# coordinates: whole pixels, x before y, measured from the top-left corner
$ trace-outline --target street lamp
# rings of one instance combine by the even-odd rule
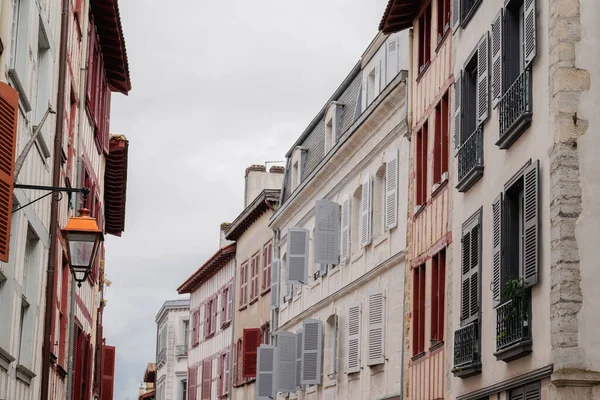
[[[70,218],[65,228],[61,230],[63,238],[65,239],[67,246],[67,256],[73,276],[79,287],[85,282],[95,260],[101,241],[104,241],[103,231],[98,227],[95,219],[90,216],[90,211],[84,208],[79,210],[79,216]]]

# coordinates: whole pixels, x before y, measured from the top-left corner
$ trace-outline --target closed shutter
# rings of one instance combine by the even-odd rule
[[[536,0],[524,0],[524,38],[525,66],[527,67],[531,64],[537,53],[536,46]]]
[[[314,385],[319,385],[322,381],[323,342],[323,326],[322,321],[315,319],[308,319],[303,321],[302,354],[302,371],[301,384]]]
[[[492,265],[492,284],[493,306],[496,307],[501,304],[501,295],[502,277],[501,275],[503,259],[502,250],[503,228],[503,196],[501,192],[492,204],[493,230],[493,242]]]
[[[398,222],[398,149],[393,149],[386,156],[386,184],[385,207],[385,228],[390,229],[396,227]]]
[[[522,387],[516,388],[511,390],[509,398],[511,400],[541,400],[541,386],[539,381],[527,385]]]
[[[227,310],[226,314],[227,316],[225,321],[230,322],[232,318],[233,308],[233,299],[234,295],[233,288],[233,283],[230,283],[228,287],[227,296]]]
[[[462,0],[452,0],[452,30],[453,34],[456,32],[460,25],[460,4]]]
[[[243,330],[243,338],[242,336],[243,348],[242,375],[245,378],[254,378],[256,374],[257,350],[260,344],[260,328],[249,328]]]
[[[461,70],[459,74],[456,78],[454,84],[454,146],[457,151],[462,144],[462,110],[461,112],[462,104],[462,93],[463,73]]]
[[[537,160],[524,170],[524,247],[523,252],[524,258],[522,275],[525,287],[530,287],[538,283],[539,277],[538,269],[539,259],[539,160]]]
[[[287,249],[288,284],[303,284],[307,283],[308,268],[309,238],[309,231],[306,229],[298,227],[288,229]]]
[[[477,318],[479,309],[479,304],[480,294],[479,296],[480,262],[479,248],[480,238],[480,230],[479,219],[476,219],[467,225],[463,226],[462,237],[462,258],[461,262],[462,274],[461,323],[468,324]]]
[[[372,203],[371,198],[371,191],[372,183],[371,174],[367,173],[364,178],[362,185],[361,208],[361,246],[363,247],[368,245],[371,241]]]
[[[18,116],[18,92],[5,83],[0,82],[0,111],[4,117],[0,121],[0,261],[5,262],[9,262],[9,253],[13,200],[15,158]]]
[[[116,351],[115,347],[111,346],[105,346],[104,354],[103,367],[102,392],[102,400],[113,400],[115,367]]]
[[[484,123],[489,116],[490,91],[489,88],[489,33],[486,31],[481,38],[478,44],[477,57],[477,101],[476,105],[477,111],[477,119],[478,125]]]
[[[347,260],[349,258],[350,248],[349,226],[350,224],[350,198],[348,194],[342,194],[341,217],[341,252],[340,257],[342,262]]]
[[[194,371],[194,368],[188,368],[187,390],[187,399],[183,399],[186,400],[195,400],[196,397],[195,394]]]
[[[395,77],[398,73],[399,64],[398,63],[398,38],[394,38],[389,40],[387,44],[387,55],[386,76],[387,74],[386,80],[386,84],[389,84]]]
[[[205,359],[202,364],[202,386],[201,388],[202,400],[211,400],[212,372],[212,359]]]
[[[279,290],[280,284],[279,280],[280,272],[280,261],[277,259],[272,262],[272,270],[271,293],[271,309],[273,310],[279,308],[279,294],[280,296]]]
[[[492,87],[492,106],[495,108],[502,96],[502,84],[503,62],[503,10],[501,9],[493,21],[492,26],[491,43],[492,65],[492,72],[491,70],[492,79],[491,83]]]
[[[210,317],[211,311],[210,300],[208,300],[206,304],[205,302],[204,308],[203,321],[203,337],[205,338],[209,336],[210,330],[209,323],[210,325]]]
[[[314,263],[337,265],[339,263],[340,251],[340,205],[330,200],[322,199],[316,202],[315,209],[314,257]]]
[[[276,390],[283,393],[295,392],[296,388],[296,336],[293,332],[282,331],[277,334],[276,361],[276,370],[275,374],[276,380]]]
[[[361,308],[361,304],[359,303],[351,304],[348,310],[348,339],[347,347],[348,351],[347,372],[348,373],[360,372],[360,352],[361,348],[360,341],[360,330]]]
[[[368,350],[367,365],[371,366],[384,363],[384,352],[385,334],[384,330],[385,316],[385,299],[383,291],[376,291],[368,296],[369,307],[368,330]]]
[[[302,367],[302,362],[303,336],[303,332],[301,328],[297,333],[296,340],[296,378],[295,380],[297,389],[302,387],[301,379]]]
[[[275,350],[274,346],[266,345],[261,345],[258,350],[258,367],[256,385],[256,396],[257,400],[271,400],[275,398],[274,371],[274,362]]]

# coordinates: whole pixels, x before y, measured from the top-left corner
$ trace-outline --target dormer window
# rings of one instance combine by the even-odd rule
[[[292,153],[291,162],[292,167],[291,172],[291,178],[292,192],[301,184],[303,172],[304,162],[305,158],[307,149],[303,147],[297,146]]]
[[[339,121],[341,120],[341,116],[343,104],[333,101],[329,106],[325,115],[325,141],[325,154],[331,150],[336,144],[339,132]]]

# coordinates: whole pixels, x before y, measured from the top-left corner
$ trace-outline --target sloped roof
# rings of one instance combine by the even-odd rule
[[[379,25],[379,30],[386,34],[389,34],[401,31],[412,26],[413,22],[416,17],[423,0],[389,0]]]
[[[270,208],[279,203],[279,197],[282,190],[276,189],[264,189],[253,201],[235,220],[234,222],[230,224],[225,233],[226,239],[236,241],[260,216]]]
[[[232,243],[221,248],[195,272],[182,284],[179,286],[177,290],[179,294],[188,294],[195,290],[199,287],[232,259],[235,257],[236,247],[236,243]]]

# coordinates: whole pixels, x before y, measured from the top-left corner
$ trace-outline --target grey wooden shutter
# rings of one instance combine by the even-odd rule
[[[503,10],[501,9],[493,21],[492,26],[491,44],[492,66],[491,76],[492,76],[491,82],[492,90],[492,107],[496,107],[502,96],[502,83],[503,61]]]
[[[525,287],[530,287],[538,283],[539,277],[538,269],[539,251],[539,160],[537,160],[524,170],[524,245],[523,254],[524,256],[522,277],[524,278],[524,283]]]
[[[274,346],[266,345],[262,344],[258,349],[257,364],[256,391],[257,400],[269,400],[275,398],[274,366],[274,362],[275,350]],[[229,368],[226,365],[225,368]]]
[[[296,375],[295,380],[296,388],[299,389],[302,387],[301,379],[302,367],[302,362],[303,336],[303,332],[301,328],[297,333],[296,346]]]
[[[501,192],[492,204],[493,230],[493,242],[492,265],[492,283],[493,305],[495,308],[501,304],[501,294],[502,278],[501,274],[502,270],[502,250],[503,228],[502,226],[503,222],[503,196]]]
[[[302,372],[301,383],[309,385],[321,385],[322,377],[323,343],[323,326],[322,321],[315,319],[308,319],[303,322],[303,330],[302,363]]]
[[[341,216],[341,261],[345,261],[349,258],[350,248],[350,238],[349,234],[350,216],[350,198],[348,194],[342,195]]]
[[[398,206],[398,149],[394,148],[390,152],[386,153],[386,177],[385,210],[385,228],[390,229],[396,227],[398,222],[398,212],[397,214]]]
[[[478,124],[483,124],[489,116],[490,91],[489,88],[489,33],[486,31],[481,38],[477,46],[478,47],[477,54],[477,101],[476,105],[477,111],[477,120]]]
[[[289,284],[302,284],[307,283],[309,244],[309,232],[306,228],[294,227],[288,230],[287,241],[287,258],[288,280]]]
[[[385,297],[383,291],[380,290],[369,294],[368,299],[369,310],[368,325],[368,348],[367,365],[370,366],[384,363],[384,354],[385,332],[384,328],[385,320]]]
[[[348,313],[348,334],[347,339],[348,341],[347,346],[348,352],[347,369],[347,373],[360,372],[360,349],[361,351],[360,337],[361,303],[354,303],[349,306]]]
[[[478,317],[480,301],[480,286],[479,282],[480,276],[480,236],[481,232],[478,217],[469,222],[463,227],[462,232],[461,245],[462,249],[461,270],[462,274],[461,299],[461,322],[464,324],[470,323]]]
[[[456,32],[460,25],[460,4],[462,0],[452,0],[452,30],[453,34]]]
[[[510,400],[541,400],[541,387],[540,380],[521,387],[510,390]]]
[[[320,264],[319,267],[319,275],[321,276],[325,276],[327,274],[328,270],[328,264]]]
[[[364,178],[362,186],[361,207],[361,246],[363,247],[368,245],[371,241],[371,217],[372,213],[371,200],[371,189],[372,183],[371,174],[367,173]]]
[[[387,55],[386,78],[386,84],[390,83],[398,73],[398,37],[390,39],[387,44]]]
[[[276,361],[276,369],[275,373],[276,389],[277,391],[287,393],[296,391],[296,336],[293,332],[282,331],[277,334]]]
[[[272,263],[271,295],[271,309],[279,309],[279,299],[280,293],[279,294],[280,281],[279,283],[280,277],[280,269],[281,267],[279,259],[275,259]]]
[[[528,67],[536,56],[536,0],[524,0],[524,40],[525,66]]]
[[[339,263],[340,253],[340,207],[339,203],[324,199],[316,201],[315,210],[315,223],[314,246],[314,263],[336,265]]]
[[[462,114],[461,110],[462,102],[462,87],[463,71],[460,71],[454,82],[454,145],[456,150],[458,150],[462,144],[461,142]]]

